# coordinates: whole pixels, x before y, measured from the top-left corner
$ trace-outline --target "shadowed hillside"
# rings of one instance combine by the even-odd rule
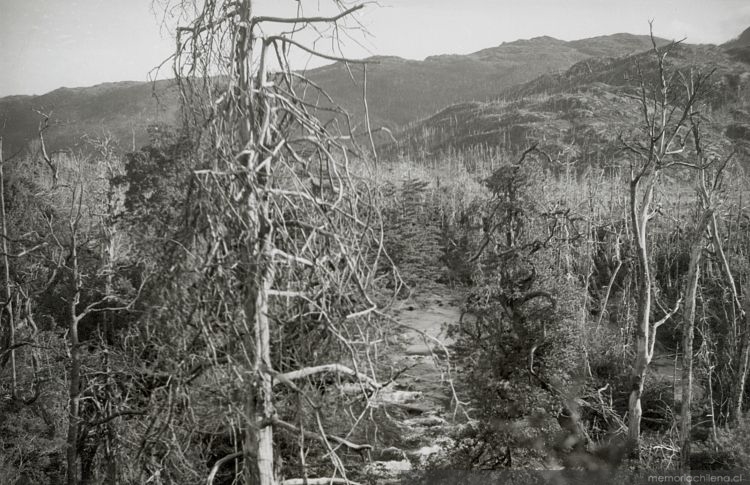
[[[623,58],[598,58],[581,61],[565,72],[543,75],[530,82],[509,88],[495,101],[457,104],[407,128],[401,135],[397,150],[407,155],[430,157],[469,150],[486,152],[517,151],[529,145],[532,140],[541,141],[553,154],[565,152],[569,160],[589,164],[608,159],[619,147],[616,138],[638,124],[637,111],[632,109],[632,86],[640,68],[646,73],[654,71],[647,53]],[[733,56],[733,51],[714,46],[696,46],[684,45],[676,48],[669,58],[675,67],[699,66],[701,72],[713,71],[710,97],[714,108],[720,108],[713,118],[729,138],[746,145],[750,138],[750,128],[746,102],[750,88],[750,66]],[[576,146],[574,152],[565,151],[567,146]]]
[[[582,60],[597,56],[620,56],[649,49],[650,43],[648,37],[625,34],[614,35],[569,42],[547,37],[541,37],[507,43],[466,55],[445,55],[429,57],[423,61],[414,61],[391,57],[372,58],[379,64],[368,67],[368,91],[370,114],[375,125],[393,126],[408,123],[453,103],[491,98],[509,87],[529,81],[543,74],[564,70]],[[346,66],[337,64],[315,70],[311,74],[312,79],[328,89],[346,109],[358,116],[362,116],[361,88],[351,83]],[[356,77],[359,71],[353,71]]]
[[[730,41],[724,44],[725,47],[732,48],[750,47],[750,27],[740,34],[737,38]]]
[[[77,148],[84,134],[95,137],[109,132],[125,147],[140,146],[149,140],[146,130],[149,125],[162,122],[172,123],[177,119],[178,106],[175,88],[172,81],[159,81],[155,83],[131,82],[107,83],[85,88],[61,88],[40,96],[12,96],[0,99],[0,123],[5,122],[5,127],[2,133],[6,154],[21,149],[27,140],[36,137],[41,116],[35,110],[49,114],[51,127],[44,135],[51,150]]]
[[[514,41],[466,55],[443,55],[429,57],[422,62],[394,57],[374,57],[368,69],[368,102],[373,125],[395,127],[418,119],[454,103],[492,98],[505,89],[531,80],[543,74],[565,70],[579,61],[597,56],[620,56],[646,50],[650,45],[649,37],[627,34],[617,34],[570,42],[547,37]],[[75,146],[82,134],[97,135],[109,130],[124,146],[139,146],[147,140],[146,127],[155,122],[175,122],[177,112],[175,92],[171,81],[160,81],[155,84],[134,82],[109,83],[86,88],[61,88],[41,96],[13,96],[0,99],[0,118],[6,122],[4,135],[6,152],[18,149],[36,133],[39,117],[33,110],[41,108],[52,113],[56,127],[47,134],[51,149]],[[322,86],[358,121],[365,114],[362,99],[362,70],[357,66],[350,67],[338,63],[311,70],[308,74],[311,80]]]

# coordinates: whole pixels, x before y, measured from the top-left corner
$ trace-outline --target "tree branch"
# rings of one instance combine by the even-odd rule
[[[300,24],[303,23],[328,23],[335,22],[365,7],[364,4],[359,4],[334,16],[328,17],[319,16],[307,17],[284,17],[262,16],[255,17],[252,22],[253,25],[258,24],[263,22],[284,23]]]
[[[90,427],[96,427],[107,423],[117,418],[125,416],[141,416],[147,413],[144,411],[137,411],[126,410],[114,413],[99,420],[88,423],[85,424]]]
[[[282,374],[276,374],[274,377],[279,380],[275,384],[285,380],[292,381],[305,378],[315,374],[326,373],[336,373],[356,377],[358,380],[366,382],[371,387],[377,389],[382,386],[372,378],[364,374],[355,371],[341,364],[328,364],[315,367],[310,367]]]
[[[227,462],[242,456],[243,452],[239,451],[228,455],[220,459],[215,463],[210,472],[207,479],[207,485],[213,485],[216,476],[221,466]]]
[[[325,54],[314,50],[296,41],[284,36],[275,35],[277,36],[271,36],[266,39],[267,43],[281,42],[293,45],[317,57],[318,57],[336,62],[340,62],[356,64],[375,64],[378,62],[364,60],[352,59],[336,56]]]
[[[682,296],[680,296],[673,309],[668,313],[664,317],[658,321],[652,324],[650,334],[650,347],[648,350],[648,361],[650,362],[653,357],[656,334],[659,327],[672,317],[678,312],[683,300]]]
[[[324,436],[314,432],[300,429],[290,423],[284,421],[277,418],[272,419],[272,424],[291,432],[298,433],[302,433],[305,437],[319,440],[325,443],[326,440],[333,441],[350,449],[356,451],[372,450],[372,446],[368,444],[356,444],[340,437],[329,435]]]
[[[343,478],[314,478],[310,479],[306,478],[298,478],[294,479],[289,479],[281,481],[279,485],[327,485],[332,484],[355,485],[361,485],[360,483],[356,482]]]

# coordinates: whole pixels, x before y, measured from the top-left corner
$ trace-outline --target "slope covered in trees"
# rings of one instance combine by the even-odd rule
[[[507,43],[467,55],[446,55],[430,57],[422,61],[408,60],[395,57],[380,57],[367,59],[373,63],[368,69],[368,95],[372,120],[375,125],[393,127],[419,119],[455,102],[489,99],[508,87],[531,80],[542,74],[564,70],[580,60],[596,56],[619,56],[646,50],[650,44],[646,37],[627,34],[617,34],[570,42],[544,37]],[[176,89],[172,81],[160,81],[155,84],[134,82],[110,83],[87,88],[62,88],[40,96],[12,96],[0,99],[0,119],[7,121],[4,133],[6,154],[22,148],[32,138],[39,119],[33,110],[51,112],[58,127],[48,141],[51,150],[86,145],[79,142],[82,134],[101,136],[104,131],[111,133],[125,145],[139,147],[149,141],[145,128],[152,123],[178,124],[178,101]],[[344,64],[337,63],[308,71],[309,78],[337,97],[335,101],[360,121],[364,114],[361,69],[354,69],[355,80]]]
[[[451,106],[424,120],[410,125],[397,136],[399,143],[383,148],[389,152],[428,157],[453,152],[475,152],[480,160],[484,151],[489,158],[498,151],[516,151],[535,141],[547,147],[549,153],[564,154],[565,161],[573,161],[582,166],[605,164],[619,149],[618,136],[637,122],[638,113],[629,108],[634,85],[640,71],[654,67],[649,52],[622,58],[593,59],[580,62],[563,73],[544,75],[532,81],[506,90],[495,101],[467,103]],[[732,53],[719,47],[682,45],[672,53],[672,62],[678,67],[704,73],[713,72],[711,91],[707,96],[712,108],[712,130],[719,136],[725,136],[742,144],[749,141],[747,103],[750,86],[750,64],[736,59]]]

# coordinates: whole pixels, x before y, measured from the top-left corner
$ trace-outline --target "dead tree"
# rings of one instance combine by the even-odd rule
[[[705,92],[705,77],[694,80],[695,89],[679,96],[683,90],[675,73],[667,67],[666,58],[680,43],[673,43],[663,48],[658,48],[652,32],[652,50],[655,63],[654,71],[655,81],[650,83],[639,62],[638,67],[640,83],[635,94],[630,95],[637,103],[640,113],[641,128],[637,140],[621,139],[625,151],[631,155],[629,191],[633,246],[636,253],[637,271],[636,354],[633,369],[633,383],[629,400],[628,438],[635,454],[639,454],[641,420],[643,413],[641,402],[648,367],[653,357],[656,334],[659,327],[675,315],[679,310],[681,299],[659,321],[652,321],[653,277],[649,253],[649,223],[657,213],[652,205],[663,171],[680,163],[678,156],[685,150],[689,117],[698,101]]]
[[[38,128],[38,137],[40,141],[40,152],[41,156],[51,173],[53,186],[56,186],[58,182],[59,172],[59,165],[53,160],[52,156],[48,152],[44,136],[46,131],[50,128],[50,121],[51,113],[48,113],[41,110],[34,110],[41,117]]]
[[[286,55],[294,48],[322,58],[352,64],[358,62],[314,50],[291,36],[296,30],[330,28],[334,35],[362,5],[345,6],[343,1],[330,2],[338,12],[332,15],[286,17],[256,16],[252,0],[216,0],[199,7],[187,25],[178,28],[174,67],[184,102],[185,126],[191,140],[200,141],[191,152],[196,166],[193,180],[201,196],[191,210],[197,221],[189,260],[202,275],[193,288],[202,295],[213,295],[197,302],[191,316],[200,315],[201,347],[193,343],[189,350],[211,370],[201,383],[218,393],[241,380],[243,390],[226,398],[233,403],[223,422],[232,432],[235,451],[214,462],[207,481],[211,483],[221,467],[234,462],[234,480],[265,485],[279,484],[281,461],[274,451],[275,432],[297,435],[302,458],[317,441],[331,464],[332,478],[318,479],[306,475],[280,483],[347,482],[346,468],[338,453],[341,447],[360,452],[371,448],[333,434],[323,426],[320,410],[302,384],[325,374],[356,381],[363,400],[371,399],[381,386],[370,353],[381,331],[376,316],[380,307],[371,296],[376,273],[388,259],[382,249],[381,225],[366,185],[358,181],[352,163],[359,150],[349,142],[354,136],[331,132],[316,118],[316,107],[304,92],[313,91],[328,99],[318,87],[290,68]],[[343,351],[336,362],[316,362],[317,349],[309,356],[283,346],[283,322],[295,327],[313,324],[304,344],[317,345],[309,339],[321,338]],[[311,419],[294,424],[284,420],[280,403],[293,399]],[[191,394],[188,378],[168,392]]]
[[[2,311],[0,317],[4,313],[7,317],[7,345],[3,345],[2,351],[9,351],[9,358],[11,366],[11,395],[14,400],[17,396],[17,379],[15,339],[15,322],[13,308],[13,301],[12,284],[10,278],[10,271],[8,247],[8,236],[5,197],[5,186],[3,148],[2,138],[0,136],[0,223],[2,226],[2,232],[0,236],[2,240],[1,246],[4,272],[4,301]],[[4,330],[0,326],[0,331]]]
[[[692,230],[689,239],[689,248],[690,257],[687,278],[685,285],[685,296],[686,300],[682,315],[683,323],[683,353],[682,376],[682,399],[680,437],[681,443],[681,452],[680,456],[681,466],[683,470],[689,469],[690,448],[692,387],[693,383],[693,348],[696,299],[704,241],[703,237],[707,223],[709,209],[705,206],[698,222]]]
[[[79,324],[86,312],[79,312],[82,288],[82,280],[78,254],[80,241],[79,226],[82,214],[82,194],[78,191],[84,189],[80,186],[74,189],[71,200],[71,210],[68,222],[68,228],[70,232],[68,249],[69,253],[71,284],[71,289],[68,302],[70,311],[68,326],[69,351],[70,357],[69,386],[69,418],[66,455],[67,463],[67,480],[69,485],[78,485],[78,461],[80,418],[81,381],[81,345],[78,333]]]
[[[730,418],[736,425],[743,416],[743,406],[744,396],[747,384],[748,375],[748,371],[750,367],[750,292],[745,292],[744,308],[742,308],[741,316],[744,318],[744,327],[740,344],[740,354],[739,365],[736,380],[734,386],[734,393],[730,409]]]
[[[0,139],[0,232],[4,282],[4,299],[0,315],[4,316],[7,324],[1,328],[0,369],[5,369],[10,362],[11,374],[11,397],[17,404],[40,406],[37,401],[41,393],[43,380],[39,374],[39,349],[37,339],[39,330],[34,319],[34,307],[36,300],[48,290],[55,280],[54,274],[44,283],[35,288],[34,274],[43,266],[44,252],[48,245],[31,224],[24,226],[25,218],[32,214],[37,202],[43,200],[42,193],[34,194],[31,200],[12,204],[13,208],[9,214],[6,194],[9,170],[13,170],[13,178],[24,170],[9,166],[10,159],[4,159],[2,151],[2,137]],[[19,353],[23,360],[32,364],[27,368],[17,366]],[[30,385],[24,376],[29,370],[32,376]],[[22,233],[12,230],[22,227],[27,230]],[[40,133],[40,142],[44,147],[44,140]],[[20,218],[22,226],[17,225]],[[25,390],[32,391],[29,395]]]
[[[723,160],[711,160],[706,153],[705,142],[702,137],[701,122],[701,114],[696,110],[690,113],[688,121],[694,149],[695,162],[684,162],[680,164],[697,171],[698,214],[696,223],[689,236],[689,263],[685,289],[685,306],[683,310],[683,352],[682,375],[682,400],[680,430],[680,464],[682,470],[689,470],[690,462],[692,419],[691,411],[693,380],[693,348],[696,302],[703,249],[708,241],[707,234],[716,234],[716,210],[719,203],[718,195],[721,185],[723,172],[733,155],[731,154]],[[698,77],[699,84],[696,86],[692,71],[689,77],[684,77],[683,81],[688,95],[706,81],[706,77]],[[729,281],[733,284],[730,271]],[[723,250],[716,250],[723,255]]]
[[[82,480],[81,471],[81,452],[87,434],[97,426],[109,424],[113,418],[123,413],[110,407],[103,410],[104,416],[92,422],[87,418],[82,400],[92,401],[89,391],[89,380],[84,369],[86,357],[82,351],[87,342],[81,340],[79,329],[83,320],[97,313],[108,313],[127,310],[134,304],[142,287],[138,288],[134,294],[118,295],[107,276],[111,269],[111,259],[106,256],[100,259],[93,257],[99,247],[108,252],[111,248],[111,234],[107,233],[108,224],[99,220],[108,217],[109,205],[94,188],[101,180],[96,179],[97,173],[93,166],[87,166],[87,161],[76,158],[58,172],[51,174],[52,181],[45,195],[61,207],[60,211],[47,211],[41,214],[47,228],[46,233],[48,252],[46,259],[54,266],[51,270],[53,275],[65,275],[65,278],[52,278],[62,285],[61,293],[67,307],[65,324],[67,340],[68,364],[68,422],[66,442],[67,484],[76,485]],[[96,288],[97,280],[103,277],[106,282],[102,288]],[[108,368],[103,364],[103,372],[108,375]],[[100,293],[101,297],[91,298]]]

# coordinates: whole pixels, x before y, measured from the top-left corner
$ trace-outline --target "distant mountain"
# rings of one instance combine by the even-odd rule
[[[396,57],[379,57],[370,59],[378,64],[368,66],[368,107],[373,124],[394,127],[419,119],[453,103],[493,98],[505,89],[531,80],[543,74],[563,71],[582,60],[598,56],[623,56],[648,49],[651,45],[650,37],[625,34],[612,35],[568,42],[549,37],[540,37],[506,43],[466,55],[442,55],[429,57],[422,61],[407,60]],[[329,90],[340,104],[356,117],[360,117],[365,113],[362,101],[361,69],[351,68],[358,85],[352,82],[347,66],[337,63],[314,70],[309,73],[312,79]],[[660,46],[668,41],[658,39]]]
[[[547,37],[520,40],[466,55],[444,55],[429,57],[423,61],[406,60],[396,57],[376,57],[368,68],[368,104],[373,125],[395,127],[420,119],[454,103],[492,98],[509,87],[530,81],[543,74],[563,71],[578,62],[602,56],[622,56],[647,49],[650,45],[649,37],[626,34],[617,34],[569,42]],[[98,135],[106,130],[112,133],[124,147],[139,146],[147,141],[146,128],[149,124],[160,122],[174,123],[178,113],[176,92],[172,81],[160,81],[154,84],[133,82],[109,83],[86,88],[61,88],[41,96],[12,96],[0,99],[0,123],[5,122],[4,136],[6,152],[18,149],[36,135],[39,116],[32,110],[41,108],[52,113],[56,125],[47,135],[51,149],[76,146],[83,134]],[[309,77],[328,91],[355,119],[361,120],[364,113],[362,98],[362,69],[351,65],[354,82],[346,65],[336,63],[307,72]]]
[[[397,134],[398,143],[383,147],[383,153],[400,153],[407,156],[432,158],[447,154],[452,155],[460,154],[475,159],[496,157],[498,153],[518,152],[533,143],[539,143],[553,154],[565,152],[568,159],[584,165],[600,164],[609,160],[620,147],[617,135],[631,131],[640,122],[638,109],[627,95],[638,78],[638,65],[647,73],[651,72],[653,61],[650,53],[641,53],[626,57],[585,59],[564,72],[543,75],[529,82],[508,88],[493,101],[461,103],[449,107],[417,123],[413,123]],[[680,45],[670,53],[669,62],[676,67],[696,69],[705,72],[713,70],[710,102],[714,110],[711,125],[715,135],[723,136],[747,148],[750,144],[750,115],[745,105],[750,96],[750,64],[737,59],[731,47]]]
[[[147,141],[146,127],[156,123],[175,123],[178,111],[177,95],[173,81],[159,81],[155,83],[131,82],[106,83],[86,88],[61,88],[40,96],[13,96],[0,98],[0,134],[4,139],[5,153],[11,153],[22,148],[28,140],[36,138],[41,117],[35,110],[49,113],[52,127],[44,134],[50,150],[73,149],[80,145],[84,134],[97,137],[109,132],[118,140],[121,146],[129,148],[134,144],[139,147]]]

